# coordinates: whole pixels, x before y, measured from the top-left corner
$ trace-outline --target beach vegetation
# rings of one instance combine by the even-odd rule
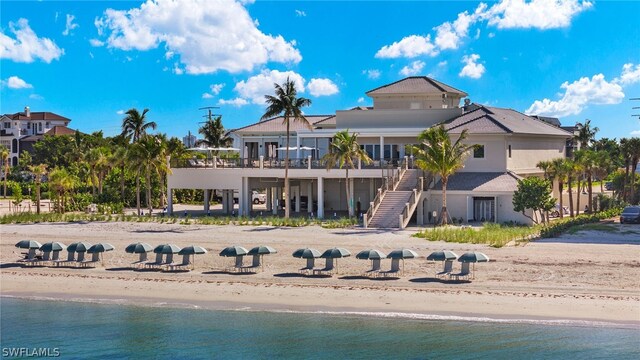
[[[10,168],[9,157],[10,153],[8,148],[4,146],[0,146],[0,160],[2,161],[3,183],[3,196],[6,200],[7,196],[7,185],[9,174]]]
[[[311,105],[311,100],[303,97],[298,97],[295,82],[288,77],[283,85],[274,84],[275,90],[275,96],[271,95],[265,95],[267,108],[260,120],[263,120],[282,115],[284,120],[282,121],[286,126],[286,141],[285,160],[284,192],[285,210],[285,218],[290,218],[290,187],[288,173],[289,165],[290,133],[290,125],[291,121],[298,122],[311,129],[311,125],[303,113],[303,108]]]
[[[549,181],[535,177],[530,177],[518,181],[517,189],[514,193],[512,202],[515,211],[521,212],[524,216],[532,220],[535,224],[548,222],[547,216],[549,211],[554,208],[556,201],[551,195],[551,187]],[[532,217],[527,212],[527,210],[532,210]]]

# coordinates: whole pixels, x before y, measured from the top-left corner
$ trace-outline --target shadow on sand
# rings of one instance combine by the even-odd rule
[[[202,274],[217,275],[254,275],[257,273],[253,272],[234,272],[218,270],[214,270],[212,271],[202,272]]]
[[[433,283],[452,284],[462,284],[471,283],[471,281],[469,280],[453,280],[441,279],[430,277],[427,277],[423,278],[419,278],[409,279],[410,282],[419,283]]]
[[[255,228],[243,230],[243,231],[248,232],[263,232],[277,230],[290,230],[293,228],[289,227],[271,226],[267,226],[263,225]]]

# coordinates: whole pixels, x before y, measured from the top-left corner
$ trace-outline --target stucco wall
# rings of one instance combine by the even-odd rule
[[[399,110],[383,110],[349,111],[336,111],[336,129],[371,128],[400,128],[404,127],[425,129],[432,126],[437,123],[453,118],[462,114],[462,109],[458,108],[448,109],[416,110],[407,110],[406,108]]]
[[[552,160],[558,158],[564,158],[564,154],[566,142],[565,138],[557,137],[543,137],[531,136],[527,137],[519,136],[512,136],[507,141],[507,148],[511,144],[511,158],[507,158],[507,167],[516,173],[523,172],[542,171],[536,168],[537,162]]]
[[[470,135],[465,142],[467,144],[473,144],[484,145],[484,158],[473,158],[473,151],[471,151],[466,159],[464,168],[459,171],[464,172],[502,172],[506,170],[506,163],[505,142],[504,137],[498,136],[476,136]],[[452,141],[457,140],[457,135],[452,136]]]

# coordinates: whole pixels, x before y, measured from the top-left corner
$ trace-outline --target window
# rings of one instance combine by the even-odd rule
[[[512,156],[512,149],[511,145],[508,145],[508,157],[511,158]]]
[[[484,145],[476,145],[475,149],[474,147],[473,156],[475,158],[484,158],[485,152],[485,150]]]
[[[27,129],[31,129],[31,124],[29,121],[27,124]]]
[[[9,129],[11,127],[11,123],[9,122],[4,122],[4,127],[5,129]]]
[[[38,131],[41,132],[42,132],[42,123],[41,122],[37,124],[40,125],[38,127]]]

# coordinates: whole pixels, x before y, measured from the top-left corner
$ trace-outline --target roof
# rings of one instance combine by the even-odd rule
[[[415,76],[413,77],[408,77],[390,84],[385,85],[369,91],[365,93],[370,96],[375,95],[391,95],[400,94],[431,93],[442,94],[443,92],[450,93],[454,93],[459,95],[462,97],[467,96],[467,93],[428,77],[424,76]]]
[[[446,130],[451,133],[460,133],[464,130],[468,130],[471,134],[506,134],[510,133],[519,134],[529,134],[559,136],[572,137],[572,134],[560,128],[549,123],[534,117],[528,116],[512,109],[489,107],[480,105],[478,108],[448,121],[444,123]]]
[[[449,177],[447,185],[447,191],[467,191],[490,192],[512,192],[517,190],[518,181],[520,177],[510,172],[459,172]],[[442,190],[442,184],[439,180],[432,190]]]
[[[561,124],[558,118],[553,117],[549,117],[537,115],[532,115],[532,117],[533,117],[559,127],[561,126]]]
[[[45,133],[45,135],[74,135],[76,131],[65,126],[55,125],[57,126],[55,126]]]
[[[24,112],[19,112],[12,114],[6,114],[4,115],[12,120],[39,120],[43,121],[45,120],[68,121],[72,121],[65,117],[49,112],[31,112],[28,118]]]
[[[234,133],[282,133],[286,132],[286,127],[284,123],[284,117],[279,116],[274,118],[269,119],[230,131]],[[329,119],[333,118],[333,124],[335,124],[335,115],[305,115],[305,118],[314,126],[325,120],[330,121]],[[308,128],[300,121],[290,121],[290,131],[294,132],[300,130],[304,130]],[[332,124],[329,122],[321,124],[324,125]]]

